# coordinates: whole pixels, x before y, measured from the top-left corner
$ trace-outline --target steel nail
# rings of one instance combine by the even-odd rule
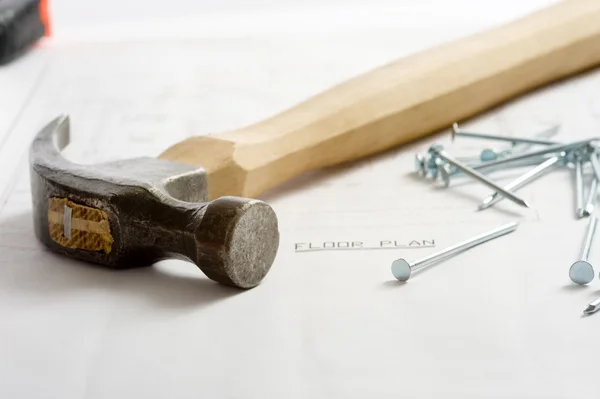
[[[588,192],[588,196],[585,204],[583,209],[584,211],[584,216],[589,216],[594,212],[595,203],[598,193],[598,179],[594,176],[590,185],[590,188]]]
[[[600,310],[600,298],[597,298],[588,304],[588,305],[585,310],[584,308],[583,314],[586,315],[590,315]]]
[[[586,284],[592,281],[594,277],[594,271],[592,266],[588,261],[588,259],[597,224],[597,219],[594,215],[589,221],[584,241],[583,247],[581,251],[580,259],[571,265],[569,272],[569,276],[572,281],[577,284],[582,285]]]
[[[583,192],[583,162],[580,155],[576,153],[574,162],[575,166],[575,180],[576,202],[576,216],[581,219],[584,215],[583,200],[584,193]]]
[[[554,156],[546,154],[546,155],[519,160],[506,165],[500,165],[495,168],[486,169],[486,173],[491,173],[497,170],[505,170],[511,168],[520,168],[528,166],[536,166],[554,157]],[[460,174],[462,171],[452,167],[452,165],[444,164],[439,167],[438,174],[445,187],[449,186],[451,177]],[[482,162],[478,164],[469,164],[470,167],[475,170],[481,169]]]
[[[565,155],[564,151],[560,156],[556,156],[549,159],[532,169],[505,186],[504,189],[508,191],[516,190],[523,187],[529,183],[542,176],[542,175],[550,170],[550,168],[564,160]],[[477,209],[482,210],[487,209],[503,199],[504,197],[497,192],[496,192],[485,198]]]
[[[518,153],[523,153],[529,149],[533,144],[516,143],[518,144],[512,143],[514,145],[510,148],[502,151],[495,149],[487,148],[483,150],[480,154],[480,160],[484,162],[491,161]],[[533,136],[536,138],[549,138],[556,135],[560,128],[560,125],[555,125],[548,129],[538,133]]]
[[[427,174],[426,161],[425,156],[422,154],[417,153],[415,156],[415,170],[419,175],[424,176]]]
[[[558,124],[538,133],[533,136],[535,138],[544,139],[548,139],[556,135],[560,129],[562,125]],[[519,150],[518,148],[519,152],[524,152],[528,150],[530,150],[528,149],[534,145],[532,144],[520,144],[519,146],[518,144]]]
[[[469,164],[469,166],[474,166],[481,163],[493,161],[507,157],[518,152],[523,154],[527,148],[531,146],[531,144],[513,143],[512,148],[504,150],[489,148],[483,149],[478,157],[458,157],[455,159]],[[416,162],[417,164],[416,169],[419,174],[424,175],[431,174],[434,179],[438,176],[438,167],[442,165],[434,159],[430,163],[425,159],[425,165],[422,165],[418,162],[422,161],[417,159]],[[556,125],[551,128],[536,134],[537,137],[550,137],[554,135],[558,132],[560,125]],[[432,147],[443,149],[442,144],[434,144]],[[422,158],[424,155],[417,154]]]
[[[462,252],[475,246],[514,231],[518,228],[518,223],[512,222],[483,234],[479,235],[435,253],[411,263],[402,258],[394,260],[391,267],[392,273],[397,280],[406,281],[411,277],[412,273],[417,271],[429,265],[458,253]]]
[[[542,145],[554,145],[558,143],[554,141],[538,139],[529,138],[513,137],[494,135],[477,133],[469,132],[463,132],[459,127],[457,123],[454,123],[452,127],[452,141],[457,137],[464,137],[475,138],[498,141],[508,142],[512,143]]]
[[[592,166],[592,168],[596,178],[600,180],[600,163],[599,163],[597,154],[592,150],[592,152],[590,155],[589,159]]]
[[[512,153],[509,150],[503,151],[492,149],[484,149],[479,157],[461,158],[457,158],[455,159],[466,164],[470,167],[475,168],[484,163],[488,162],[508,156]],[[461,171],[452,167],[448,164],[442,161],[436,163],[431,167],[436,169],[430,171],[433,178],[440,176],[446,187],[449,186],[450,176],[458,173]]]
[[[437,143],[430,146],[429,150],[424,157],[425,163],[425,176],[430,175],[433,179],[437,178],[438,174],[438,169],[442,164],[441,160],[437,157],[432,155],[431,149],[438,149],[443,150],[443,145],[438,143]]]
[[[489,187],[497,191],[512,201],[521,206],[529,208],[528,203],[524,200],[505,190],[501,187],[473,169],[468,166],[461,163],[457,161],[448,155],[445,151],[436,149],[430,149],[430,151],[434,152],[437,156],[448,163],[453,165],[464,173],[478,180]]]
[[[567,152],[567,156],[572,151],[589,145],[591,141],[596,139],[590,139],[564,144],[560,144],[549,146],[543,149],[511,156],[491,162],[484,163],[473,168],[477,170],[481,170],[507,164],[526,159],[536,158],[535,157],[554,153]],[[600,164],[598,172],[600,176]]]
[[[460,175],[462,171],[446,163],[438,167],[438,173],[439,179],[443,183],[444,187],[449,187],[451,178],[454,176]],[[505,170],[511,168],[517,168],[535,165],[536,166],[553,157],[539,157],[512,163],[502,168],[500,167],[494,169],[486,170],[487,173],[491,173],[497,170]],[[472,165],[467,165],[471,168],[477,170],[479,165]]]

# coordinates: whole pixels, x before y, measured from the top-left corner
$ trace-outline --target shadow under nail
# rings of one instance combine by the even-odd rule
[[[384,288],[397,288],[403,286],[407,284],[407,282],[405,282],[394,279],[395,280],[389,280],[382,283],[381,286]]]
[[[580,285],[573,283],[572,283],[562,286],[560,290],[573,292],[580,291],[590,288],[586,285]]]

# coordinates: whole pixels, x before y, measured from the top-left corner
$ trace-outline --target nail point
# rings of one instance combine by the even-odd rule
[[[456,136],[456,133],[459,129],[458,124],[455,122],[454,122],[451,129],[451,137],[452,141],[454,141]]]
[[[583,316],[588,316],[594,313],[595,311],[595,307],[592,305],[588,305],[588,306],[583,312]]]

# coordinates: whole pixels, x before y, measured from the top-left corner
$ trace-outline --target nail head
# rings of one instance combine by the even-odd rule
[[[572,281],[577,284],[582,285],[590,283],[594,278],[594,272],[593,268],[589,262],[583,261],[581,260],[574,263],[571,267],[569,271],[569,276]]]
[[[410,278],[411,274],[411,267],[409,263],[404,259],[398,259],[393,261],[391,269],[394,276],[397,280],[402,281],[406,281]]]

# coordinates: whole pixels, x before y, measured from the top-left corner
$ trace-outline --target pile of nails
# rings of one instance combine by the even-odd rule
[[[514,193],[519,189],[558,167],[571,167],[574,171],[575,177],[576,203],[575,216],[579,218],[590,217],[580,258],[570,268],[569,277],[576,284],[587,284],[594,279],[594,271],[588,260],[589,254],[598,219],[592,215],[599,188],[600,176],[600,162],[598,158],[599,147],[595,146],[595,139],[591,139],[567,143],[548,140],[559,131],[559,126],[555,126],[538,134],[532,138],[510,137],[462,131],[455,122],[452,127],[452,140],[461,137],[511,143],[511,147],[505,150],[485,149],[476,157],[464,158],[455,158],[449,155],[440,144],[435,144],[430,147],[427,154],[416,154],[415,159],[415,169],[418,174],[441,182],[445,187],[449,186],[452,179],[459,176],[470,176],[495,191],[478,205],[479,210],[487,209],[505,198],[523,207],[529,207],[529,203]],[[495,170],[532,166],[527,172],[504,186],[497,185],[488,175]],[[583,186],[583,170],[589,164],[595,175],[586,193]],[[583,314],[590,314],[600,310],[600,298],[588,304]],[[532,146],[539,147],[532,150]]]

